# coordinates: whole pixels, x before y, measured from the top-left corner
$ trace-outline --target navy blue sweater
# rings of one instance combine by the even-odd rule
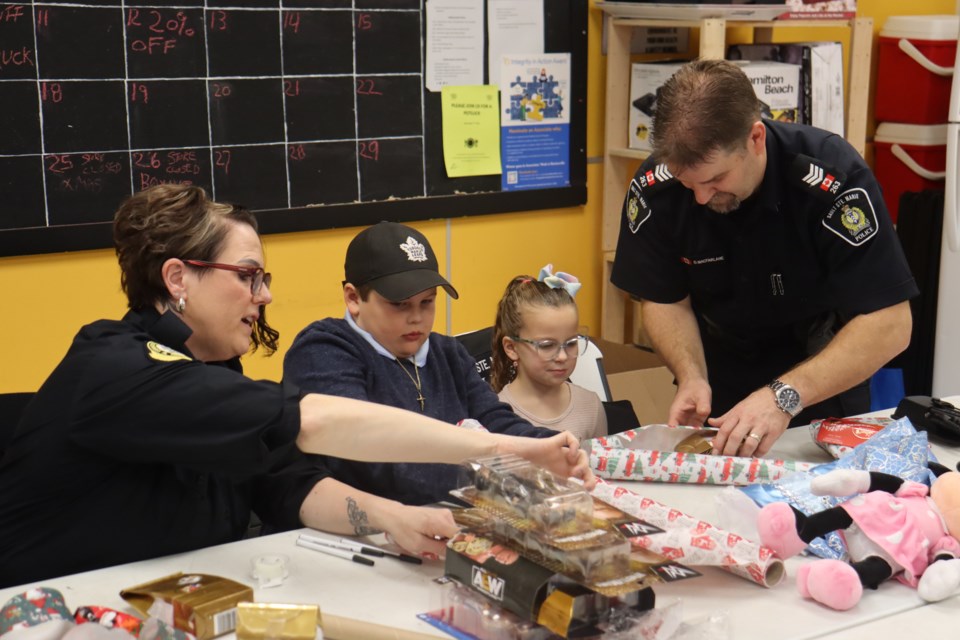
[[[343,319],[328,318],[311,324],[298,334],[284,359],[284,379],[299,386],[305,392],[314,392],[371,401],[420,413],[416,387],[397,362],[380,354]],[[491,432],[547,438],[556,431],[535,427],[515,414],[508,405],[502,402],[476,371],[474,359],[456,339],[431,332],[429,352],[426,364],[419,372],[422,392],[425,398],[423,414],[450,423],[473,417]],[[425,504],[449,498],[448,492],[456,486],[457,466],[436,464],[397,464],[363,463],[322,456],[312,456],[314,463],[327,468],[335,478],[358,489],[407,504]],[[407,371],[412,373],[412,364],[405,360]]]

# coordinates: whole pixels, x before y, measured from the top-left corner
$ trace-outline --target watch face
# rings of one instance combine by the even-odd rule
[[[787,411],[791,411],[799,405],[800,401],[799,393],[794,389],[790,387],[784,387],[778,393],[778,401],[782,408]]]

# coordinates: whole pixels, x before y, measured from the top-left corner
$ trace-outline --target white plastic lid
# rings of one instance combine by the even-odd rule
[[[878,125],[875,136],[875,142],[894,144],[907,144],[927,146],[933,146],[946,145],[948,124],[924,125],[905,124],[884,122]]]
[[[960,15],[909,15],[905,16],[889,16],[880,32],[879,37],[916,39],[921,40],[945,40],[956,41],[960,32]]]

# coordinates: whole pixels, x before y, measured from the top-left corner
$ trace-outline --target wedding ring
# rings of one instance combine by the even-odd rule
[[[759,443],[763,440],[763,436],[760,435],[752,432],[746,437],[753,438]]]

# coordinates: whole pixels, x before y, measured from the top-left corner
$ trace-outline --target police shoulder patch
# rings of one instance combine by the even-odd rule
[[[811,195],[825,201],[832,200],[844,185],[847,179],[846,174],[840,170],[830,167],[816,159],[802,154],[798,154],[791,165],[789,176],[789,181]]]
[[[146,345],[148,357],[155,360],[165,362],[169,362],[181,360],[191,360],[190,357],[182,353],[171,348],[153,341],[148,341]]]
[[[874,237],[878,231],[877,215],[867,192],[859,187],[842,193],[836,199],[822,220],[822,225],[848,243],[854,246],[860,246]]]
[[[652,212],[641,188],[635,178],[630,183],[624,208],[624,213],[629,230],[635,234],[643,223],[649,218]]]

